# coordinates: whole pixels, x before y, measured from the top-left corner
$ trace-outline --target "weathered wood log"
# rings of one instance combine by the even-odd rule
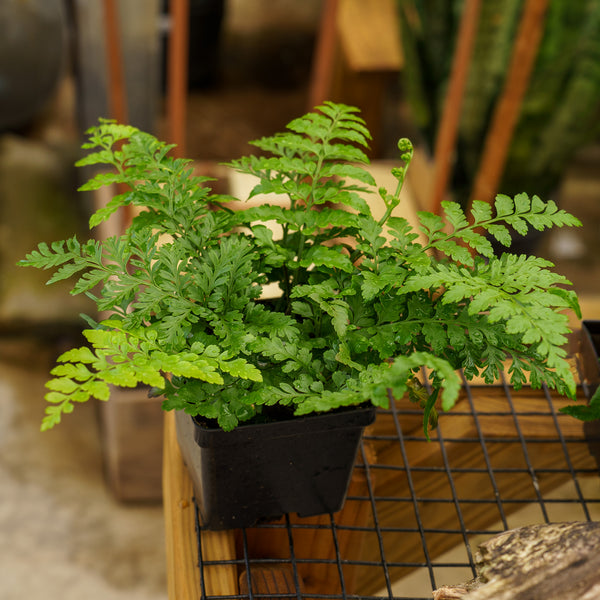
[[[479,551],[475,557],[478,576],[474,581],[455,586],[445,586],[433,592],[433,600],[570,600],[592,600],[600,598],[600,522],[574,522],[534,525],[508,531],[495,536],[479,546]]]

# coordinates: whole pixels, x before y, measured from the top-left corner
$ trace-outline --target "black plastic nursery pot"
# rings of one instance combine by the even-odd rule
[[[248,527],[262,521],[278,518],[287,513],[297,513],[302,517],[339,511],[344,503],[358,447],[364,428],[374,421],[376,410],[373,405],[261,424],[241,425],[229,432],[207,427],[182,411],[175,413],[178,443],[192,480],[203,527],[213,530]]]

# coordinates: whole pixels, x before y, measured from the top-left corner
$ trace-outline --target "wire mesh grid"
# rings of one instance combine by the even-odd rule
[[[267,523],[236,532],[236,559],[225,562],[236,567],[240,584],[239,595],[217,596],[207,594],[204,583],[206,571],[223,564],[203,550],[200,520],[196,520],[202,598],[384,598],[410,600],[431,599],[434,588],[467,581],[475,576],[476,545],[495,534],[515,527],[546,522],[600,520],[600,481],[597,461],[589,449],[600,442],[599,429],[585,425],[558,411],[567,401],[549,390],[513,389],[503,377],[497,386],[464,385],[461,397],[453,411],[440,415],[439,426],[428,442],[422,428],[422,413],[405,401],[394,402],[391,409],[379,411],[375,424],[368,428],[360,445],[355,470],[344,509],[337,514],[306,518],[289,515],[277,522]],[[255,580],[256,574],[268,572],[278,578],[277,592]],[[582,399],[587,393],[585,384],[578,391]]]

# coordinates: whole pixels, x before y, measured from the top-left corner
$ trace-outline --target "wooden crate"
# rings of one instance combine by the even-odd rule
[[[177,447],[171,415],[166,415],[164,477],[165,511],[170,599],[193,599],[203,585],[208,595],[233,595],[244,592],[251,581],[255,593],[295,592],[295,581],[306,594],[341,594],[340,569],[344,574],[345,593],[375,597],[382,591],[382,571],[372,567],[385,554],[386,564],[394,565],[390,574],[392,580],[408,575],[423,559],[423,534],[426,538],[431,561],[465,541],[465,536],[495,528],[501,515],[510,521],[510,516],[525,505],[535,505],[565,484],[573,483],[573,467],[585,477],[597,477],[597,467],[586,440],[584,424],[558,411],[568,400],[527,387],[519,391],[499,385],[474,385],[466,388],[454,409],[443,418],[452,420],[442,450],[439,443],[424,441],[421,416],[404,398],[396,402],[395,411],[381,413],[368,430],[344,509],[333,516],[335,528],[329,515],[303,519],[293,516],[266,526],[234,531],[202,532],[198,538],[192,488]],[[427,531],[420,531],[415,519],[416,505]],[[201,581],[198,551],[198,541],[202,552],[203,577]],[[293,536],[293,560],[290,560],[290,536]],[[408,489],[407,480],[410,472],[414,491]]]
[[[105,473],[108,484],[117,499],[124,501],[161,501],[162,495],[163,417],[160,398],[149,398],[147,388],[126,389],[122,388],[113,388],[110,401],[98,403]]]

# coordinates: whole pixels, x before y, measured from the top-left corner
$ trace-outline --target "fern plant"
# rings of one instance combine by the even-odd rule
[[[208,178],[194,175],[190,161],[169,157],[170,146],[134,128],[103,120],[91,130],[84,148],[92,151],[77,164],[108,166],[113,170],[97,174],[80,190],[94,190],[111,183],[128,187],[90,218],[90,227],[98,225],[123,205],[141,207],[124,235],[82,243],[75,239],[40,245],[19,264],[55,271],[49,283],[75,276],[72,294],[86,293],[109,318],[97,323],[88,317],[87,345],[64,352],[52,372],[42,430],[52,427],[80,401],[109,399],[111,384],[130,387],[145,383],[164,396],[163,409],[177,409],[214,421],[227,431],[246,421],[268,418],[274,405],[299,415],[370,402],[381,407],[406,393],[424,408],[424,426],[435,425],[437,405],[448,411],[456,401],[460,386],[457,368],[469,379],[479,375],[491,383],[507,364],[513,386],[545,384],[574,398],[575,384],[563,348],[569,328],[565,309],[578,310],[577,298],[564,277],[553,272],[549,262],[532,256],[495,255],[489,237],[510,245],[509,226],[524,235],[530,229],[581,225],[576,218],[539,198],[498,196],[493,207],[476,201],[469,216],[456,203],[445,203],[442,217],[422,211],[417,217],[427,242],[421,243],[406,219],[393,215],[414,149],[408,139],[399,140],[401,166],[391,170],[398,182],[395,190],[376,189],[364,152],[371,136],[355,107],[327,102],[314,111],[291,122],[285,132],[253,142],[261,153],[232,161],[228,166],[257,178],[252,194],[275,194],[287,197],[287,207],[266,204],[235,211],[230,208],[231,197],[211,194]],[[261,298],[264,287],[275,282],[281,292],[272,301]],[[375,219],[366,195],[386,206],[383,217]],[[281,233],[276,236],[266,222],[278,223]],[[423,366],[429,374],[425,383],[418,376]]]

